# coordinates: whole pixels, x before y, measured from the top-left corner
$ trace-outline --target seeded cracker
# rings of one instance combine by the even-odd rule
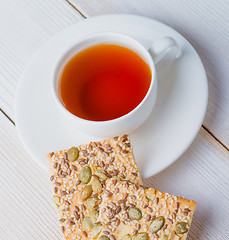
[[[112,193],[106,189],[106,181],[111,178],[116,180],[129,180],[136,184],[141,184],[141,179],[136,166],[128,134],[123,136],[117,137],[99,142],[92,142],[87,145],[82,145],[54,153],[54,152],[47,154],[49,169],[51,175],[50,179],[53,185],[54,190],[54,194],[53,198],[58,210],[59,220],[64,237],[69,240],[74,239],[95,239],[101,234],[102,226],[97,220],[100,208],[101,196],[103,192],[110,197]]]
[[[158,191],[153,188],[144,188],[128,182],[109,179],[106,185],[106,189],[111,193],[110,195],[104,194],[102,198],[102,202],[100,206],[100,215],[98,221],[102,222],[103,228],[101,236],[106,236],[106,240],[153,240],[182,240],[186,239],[196,204],[194,201],[190,201],[186,199]]]

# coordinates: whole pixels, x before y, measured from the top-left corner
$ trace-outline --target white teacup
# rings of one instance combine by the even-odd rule
[[[172,62],[173,62],[178,55],[179,49],[175,40],[169,37],[164,37],[152,43],[151,47],[148,50],[136,40],[129,36],[123,34],[111,32],[104,32],[91,35],[82,38],[73,45],[69,47],[69,49],[59,60],[54,72],[52,84],[52,89],[53,95],[59,107],[66,116],[74,119],[77,128],[87,134],[100,137],[111,137],[113,136],[131,132],[140,126],[149,116],[155,104],[157,93],[157,73],[163,69]],[[83,119],[74,115],[66,109],[60,100],[59,86],[60,76],[66,63],[75,55],[81,51],[97,44],[113,44],[125,47],[133,51],[137,54],[147,63],[151,70],[152,75],[151,79],[151,83],[148,91],[144,98],[137,107],[130,112],[118,118],[106,121],[92,121]]]

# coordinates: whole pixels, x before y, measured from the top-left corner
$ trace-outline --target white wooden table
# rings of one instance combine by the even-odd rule
[[[50,187],[48,175],[38,166],[25,151],[17,135],[14,120],[14,101],[19,79],[26,65],[39,47],[58,32],[78,22],[95,15],[114,13],[131,13],[146,16],[164,22],[177,30],[187,38],[199,53],[207,72],[209,87],[209,103],[207,113],[203,124],[197,137],[186,153],[170,167],[159,174],[144,181],[147,185],[195,200],[197,205],[189,240],[203,239],[220,240],[229,239],[229,56],[229,0],[188,0],[147,0],[143,1],[135,0],[45,0],[0,0],[0,143],[0,159],[1,163],[0,180],[0,239],[6,240],[27,239],[61,239]]]

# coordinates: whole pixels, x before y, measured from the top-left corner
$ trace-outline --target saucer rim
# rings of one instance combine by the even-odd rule
[[[59,37],[57,36],[63,35],[65,31],[71,31],[69,30],[75,28],[79,25],[83,24],[86,22],[94,21],[94,19],[113,18],[121,18],[119,17],[126,18],[124,17],[131,18],[138,18],[144,20],[149,21],[153,24],[154,23],[158,24],[176,32],[189,44],[199,59],[201,64],[202,69],[202,73],[204,73],[204,77],[202,80],[205,84],[205,89],[202,91],[205,93],[202,97],[203,103],[204,101],[204,106],[200,115],[202,115],[198,117],[200,120],[198,126],[196,124],[196,129],[193,130],[193,135],[186,144],[186,148],[185,146],[176,157],[172,158],[165,164],[156,171],[151,171],[151,174],[142,174],[146,178],[154,175],[162,171],[168,167],[184,154],[187,150],[197,135],[202,124],[206,113],[208,102],[208,87],[207,76],[202,62],[199,56],[191,44],[176,30],[170,27],[165,24],[155,20],[146,17],[130,14],[112,14],[108,15],[102,15],[90,18],[83,21],[77,23],[63,31],[59,33],[44,44],[36,53],[32,58],[27,66],[24,71],[19,82],[18,89],[16,95],[15,113],[15,117],[17,129],[19,136],[22,141],[25,148],[34,159],[37,162],[43,167],[45,166],[42,162],[37,159],[33,152],[26,143],[26,141],[23,136],[23,132],[20,125],[20,119],[18,110],[19,106],[18,105],[20,101],[18,101],[20,98],[20,94],[22,86],[22,82],[26,72],[30,67],[34,60],[45,47],[49,45],[54,39]]]

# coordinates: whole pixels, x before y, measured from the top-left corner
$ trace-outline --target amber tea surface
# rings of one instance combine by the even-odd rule
[[[151,80],[151,72],[150,68],[144,60],[134,52],[122,46],[106,44],[101,44],[86,49],[76,54],[65,66],[62,73],[59,87],[60,97],[63,104],[68,111],[77,116],[84,119],[96,121],[104,121],[118,118],[132,111],[144,98],[150,86]]]

